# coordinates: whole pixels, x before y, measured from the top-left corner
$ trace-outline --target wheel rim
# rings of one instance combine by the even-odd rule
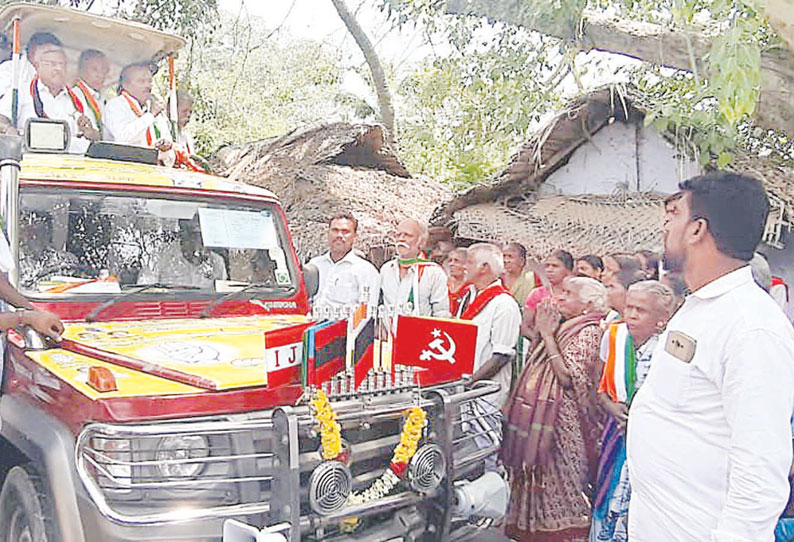
[[[28,517],[23,507],[17,503],[11,515],[8,532],[8,542],[33,542],[33,539]]]

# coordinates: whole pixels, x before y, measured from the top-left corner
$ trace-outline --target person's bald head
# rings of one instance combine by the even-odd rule
[[[138,63],[129,65],[123,68],[120,77],[120,87],[128,92],[142,104],[148,100],[151,96],[153,85],[153,77],[149,65],[145,63]]]
[[[111,66],[110,60],[105,54],[98,50],[94,49],[87,49],[82,52],[78,61],[78,74],[81,79],[92,88],[99,91],[104,88]]]
[[[399,257],[404,259],[415,258],[419,256],[421,248],[428,239],[428,231],[426,226],[413,219],[406,219],[398,224],[396,232],[396,249]]]

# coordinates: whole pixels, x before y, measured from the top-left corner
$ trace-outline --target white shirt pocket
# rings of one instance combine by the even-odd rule
[[[662,347],[655,352],[645,386],[650,385],[659,401],[674,408],[681,407],[689,395],[692,377],[693,364],[685,362],[669,353]]]
[[[357,278],[352,273],[346,272],[342,272],[333,277],[328,293],[328,298],[332,303],[351,305],[356,304],[359,300],[359,287]]]

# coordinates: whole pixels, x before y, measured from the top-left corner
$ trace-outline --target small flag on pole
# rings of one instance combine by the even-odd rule
[[[423,386],[433,385],[458,380],[464,375],[472,375],[476,348],[477,325],[468,321],[425,317],[405,316],[398,316],[392,352],[392,363],[424,369],[417,373],[418,382]]]
[[[323,322],[307,330],[312,345],[313,355],[308,364],[308,385],[319,387],[339,373],[345,370],[347,320],[341,320],[333,322]]]

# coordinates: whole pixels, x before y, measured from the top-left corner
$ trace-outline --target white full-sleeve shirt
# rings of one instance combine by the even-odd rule
[[[170,130],[168,122],[162,114],[155,117],[145,105],[138,104],[142,112],[142,116],[136,116],[125,96],[119,95],[109,100],[105,106],[105,114],[104,132],[113,142],[143,147],[150,147],[147,141],[146,135],[148,128],[155,123],[160,133],[160,138],[171,140]]]
[[[91,142],[83,136],[78,134],[77,121],[79,114],[71,97],[65,87],[54,95],[45,84],[38,80],[36,84],[44,113],[48,119],[65,121],[68,125],[71,136],[68,152],[75,153],[84,153]],[[18,119],[16,127],[22,133],[28,119],[37,118],[31,86],[32,80],[25,87],[21,87],[18,96]],[[0,100],[0,114],[10,119],[12,115],[12,93],[7,93]]]
[[[794,330],[772,298],[755,284],[748,265],[711,282],[691,294],[669,323],[656,348],[648,377],[632,403],[628,423],[627,458],[632,490],[629,515],[629,539],[633,542],[773,542],[775,525],[786,504],[789,493],[788,474],[792,459],[791,417],[794,406]]]
[[[399,307],[405,306],[409,301],[413,304],[413,315],[420,316],[450,317],[447,277],[442,267],[434,263],[423,263],[411,265],[404,277],[400,279],[398,259],[394,259],[384,264],[380,270],[381,282],[381,288],[384,304]]]
[[[313,309],[316,314],[328,307],[334,310],[359,304],[364,296],[368,305],[376,309],[380,292],[380,277],[378,271],[371,263],[357,255],[351,249],[340,261],[334,262],[328,253],[313,258],[309,263],[317,267],[319,274],[319,288],[313,303]]]

